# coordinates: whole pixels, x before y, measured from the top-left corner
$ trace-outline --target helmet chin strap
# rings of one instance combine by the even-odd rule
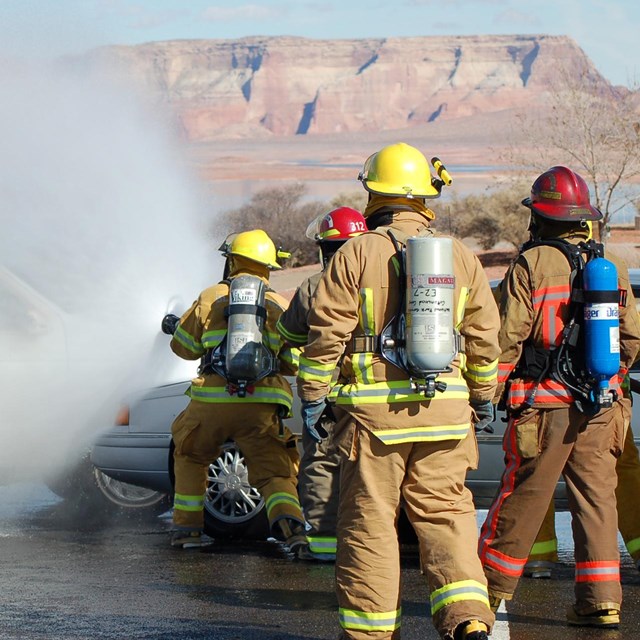
[[[528,228],[531,238],[535,240],[539,239],[539,228],[536,215],[532,210],[530,217]]]

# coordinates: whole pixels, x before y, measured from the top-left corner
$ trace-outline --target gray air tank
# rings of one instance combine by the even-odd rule
[[[254,382],[270,374],[274,367],[273,356],[263,343],[263,331],[266,318],[265,297],[265,285],[261,279],[255,276],[243,275],[232,279],[229,292],[228,320],[226,344],[225,365],[227,380],[242,387],[249,383]]]
[[[423,237],[417,236],[408,238],[406,245],[406,271],[407,283],[405,316],[406,320],[406,357],[410,370],[423,372],[446,371],[458,351],[458,346],[454,329],[454,302],[455,280],[453,268],[453,242],[451,238],[439,237]]]

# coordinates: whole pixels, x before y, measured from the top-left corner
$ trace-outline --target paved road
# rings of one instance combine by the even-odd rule
[[[61,640],[110,639],[197,640],[329,640],[337,637],[336,603],[333,588],[333,567],[291,562],[274,543],[218,543],[211,552],[174,550],[168,547],[169,517],[109,517],[71,509],[40,485],[0,486],[0,556],[2,564],[2,594],[0,598],[0,640],[34,640],[43,638]],[[539,640],[588,638],[624,639],[640,635],[640,576],[625,556],[623,575],[625,602],[621,630],[608,632],[570,629],[564,625],[564,612],[572,600],[571,545],[566,542],[567,520],[560,518],[563,562],[551,581],[522,580],[515,603],[499,613],[493,639]],[[404,602],[403,640],[437,638],[427,616],[424,587],[415,550],[409,547],[403,554]]]

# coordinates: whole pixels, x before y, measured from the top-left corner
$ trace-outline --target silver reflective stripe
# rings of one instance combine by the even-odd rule
[[[523,569],[526,562],[526,559],[520,562],[519,561],[509,562],[501,558],[496,556],[489,550],[486,555],[496,564],[505,569],[514,572],[521,572]]]

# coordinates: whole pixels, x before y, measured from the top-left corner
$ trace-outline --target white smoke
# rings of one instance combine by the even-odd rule
[[[58,63],[32,65],[3,62],[0,73],[0,433],[0,478],[10,469],[21,477],[73,459],[97,431],[111,425],[118,405],[127,393],[189,375],[168,347],[168,337],[159,333],[160,322],[171,299],[178,299],[177,312],[183,311],[203,287],[222,272],[209,233],[212,211],[205,206],[204,188],[191,173],[182,151],[166,127],[167,118],[128,89],[110,82],[106,75],[79,74]]]

